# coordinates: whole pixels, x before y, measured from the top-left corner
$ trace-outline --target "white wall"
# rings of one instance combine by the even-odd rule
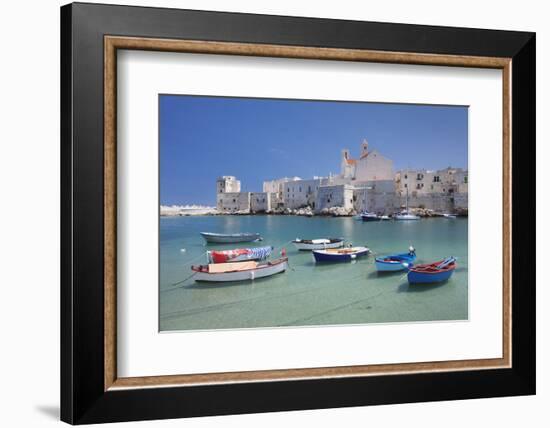
[[[59,135],[59,7],[63,2],[55,0],[5,2],[2,6],[2,63],[0,84],[2,123],[0,130],[0,175],[3,203],[0,212],[1,259],[0,280],[2,291],[0,318],[3,351],[0,355],[2,378],[2,425],[9,427],[31,427],[58,426],[59,380]],[[444,3],[434,0],[395,0],[391,2],[353,2],[274,0],[259,2],[240,0],[149,0],[143,1],[119,0],[124,3],[132,4],[349,19],[537,31],[537,62],[538,174],[542,183],[543,166],[550,161],[550,136],[548,124],[549,74],[550,30],[545,2],[530,0],[520,2],[504,0],[492,1],[464,0],[458,3]],[[500,428],[523,426],[543,426],[548,424],[547,406],[550,401],[550,313],[544,307],[550,299],[548,280],[540,268],[538,275],[538,396],[523,397],[293,412],[124,424],[120,427],[253,427],[308,426],[327,427],[404,426],[408,428],[496,426]],[[538,221],[538,255],[542,258],[548,257],[549,226],[541,214],[549,211],[548,194],[542,198],[543,186],[539,186]]]

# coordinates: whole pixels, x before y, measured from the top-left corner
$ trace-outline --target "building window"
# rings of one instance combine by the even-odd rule
[[[417,180],[422,180],[424,176],[422,175],[424,174],[419,174],[421,173],[417,174]]]
[[[233,199],[233,203],[236,203],[236,199]]]
[[[405,183],[404,186],[406,189],[408,187],[407,183]]]
[[[404,176],[404,179],[408,179],[408,175],[406,173]]]
[[[433,182],[440,182],[440,177],[438,176],[434,176],[433,178]]]
[[[468,181],[468,176],[464,176],[464,183],[466,183],[467,185]]]
[[[302,190],[301,185],[299,188],[299,191],[301,194]]]

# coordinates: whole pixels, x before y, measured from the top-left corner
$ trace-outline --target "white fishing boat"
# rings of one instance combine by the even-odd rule
[[[366,247],[360,246],[362,247],[352,247],[337,249],[317,250],[313,251],[314,260],[317,262],[333,262],[348,261],[352,261],[359,257],[369,255],[370,249]]]
[[[295,246],[298,250],[307,251],[327,249],[339,248],[343,247],[344,243],[344,239],[340,238],[332,238],[306,239],[298,239],[292,241]]]
[[[445,213],[444,212],[443,217],[449,219],[454,219],[458,217],[455,214]]]
[[[403,211],[394,215],[393,218],[396,220],[419,220],[420,218],[419,216],[412,214],[409,212],[408,201],[408,188],[407,186],[406,201],[406,209]]]
[[[204,232],[200,232],[201,236],[205,239],[207,243],[225,243],[227,244],[232,243],[236,243],[257,241],[261,241],[262,239],[259,233],[241,233],[227,234]]]
[[[254,280],[259,278],[268,277],[285,271],[288,267],[288,257],[281,257],[281,258],[269,261],[261,264],[255,261],[239,262],[224,263],[193,266],[191,268],[195,273],[194,277],[195,281],[204,282],[228,282]]]

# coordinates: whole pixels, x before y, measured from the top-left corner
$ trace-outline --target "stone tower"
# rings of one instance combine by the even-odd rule
[[[369,152],[368,151],[368,142],[365,138],[361,144],[361,149],[360,158],[363,158],[367,156]]]
[[[225,193],[229,193],[240,192],[241,188],[241,184],[239,180],[238,180],[233,176],[221,176],[216,181],[216,194]]]

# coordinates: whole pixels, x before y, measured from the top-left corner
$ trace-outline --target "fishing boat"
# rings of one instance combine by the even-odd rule
[[[388,272],[399,271],[411,267],[416,258],[416,253],[414,247],[411,246],[408,253],[395,254],[384,256],[377,257],[375,260],[376,269],[380,272]]]
[[[243,233],[227,234],[204,232],[200,232],[201,236],[205,239],[207,243],[221,243],[225,244],[232,243],[250,242],[257,241],[261,241],[262,239],[259,233]]]
[[[288,257],[282,257],[277,259],[262,263],[261,264],[255,261],[237,262],[222,263],[194,266],[190,268],[195,272],[194,277],[195,281],[202,282],[228,282],[254,280],[260,278],[268,277],[285,271],[288,267]]]
[[[208,263],[215,263],[238,262],[256,260],[263,260],[269,257],[273,249],[270,245],[265,247],[249,248],[227,250],[211,251],[206,252]]]
[[[366,222],[379,221],[380,221],[380,217],[377,214],[368,212],[363,212],[361,215],[362,221]]]
[[[341,248],[344,244],[344,240],[341,238],[330,238],[308,239],[298,239],[292,241],[295,246],[298,250],[307,251],[315,250],[328,249]]]
[[[444,218],[451,219],[456,219],[457,216],[455,214],[445,213],[443,215]]]
[[[453,257],[446,257],[448,258],[433,263],[414,266],[410,268],[407,275],[409,284],[424,284],[444,282],[451,277],[456,267],[456,259]]]
[[[406,199],[406,209],[403,211],[394,215],[393,218],[396,220],[419,220],[420,218],[419,216],[412,214],[409,212],[408,201],[409,196],[408,193],[408,188],[407,186]]]
[[[350,261],[354,260],[359,257],[368,255],[370,251],[368,247],[348,247],[348,248],[316,250],[313,251],[313,255],[316,262],[346,261]]]
[[[391,217],[387,215],[383,215],[379,217],[380,220],[385,221],[391,220]]]

